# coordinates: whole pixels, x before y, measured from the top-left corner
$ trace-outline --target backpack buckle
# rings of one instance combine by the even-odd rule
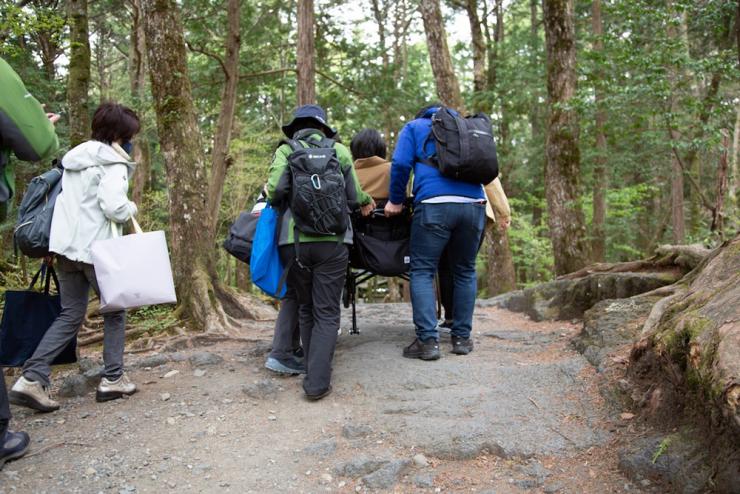
[[[321,183],[320,178],[318,174],[313,174],[310,178],[312,184],[314,188],[314,189],[319,190],[321,189]]]

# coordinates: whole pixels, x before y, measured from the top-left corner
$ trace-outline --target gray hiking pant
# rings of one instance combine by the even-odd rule
[[[41,382],[45,386],[50,385],[51,363],[77,334],[84,320],[87,310],[90,286],[99,294],[99,290],[93,265],[80,262],[74,262],[60,256],[57,261],[57,273],[59,280],[62,311],[46,333],[33,355],[23,366],[23,375],[28,379]],[[123,356],[125,341],[125,324],[126,314],[124,310],[104,314],[104,338],[103,343],[104,377],[114,380],[123,374]]]
[[[279,312],[276,322],[272,344],[272,348],[269,356],[278,360],[289,359],[293,357],[293,352],[300,347],[300,339],[298,311],[298,304],[296,290],[292,287],[288,286],[285,295],[281,301]]]

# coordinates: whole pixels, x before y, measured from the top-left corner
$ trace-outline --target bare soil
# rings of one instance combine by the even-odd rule
[[[32,447],[26,458],[7,464],[0,474],[0,493],[83,493],[214,492],[253,493],[384,492],[574,493],[663,492],[660,486],[632,483],[617,471],[617,450],[639,433],[638,427],[605,402],[598,390],[603,378],[570,346],[579,326],[561,322],[534,323],[522,315],[491,308],[477,308],[474,327],[475,351],[466,357],[449,354],[449,337],[442,335],[443,358],[434,362],[403,359],[400,350],[414,338],[410,307],[405,304],[374,304],[359,306],[360,335],[348,335],[346,328],[340,337],[334,361],[334,393],[317,403],[304,400],[299,377],[279,377],[262,367],[272,334],[272,323],[254,323],[246,332],[256,343],[227,342],[170,354],[161,365],[145,366],[147,355],[127,355],[128,372],[141,390],[129,399],[97,404],[93,392],[77,398],[61,399],[62,409],[48,415],[14,407],[12,427],[31,433]],[[204,350],[221,363],[193,363],[188,357]],[[79,372],[69,368],[56,371],[54,381],[58,387],[67,374]],[[98,359],[100,350],[90,349],[87,356]]]

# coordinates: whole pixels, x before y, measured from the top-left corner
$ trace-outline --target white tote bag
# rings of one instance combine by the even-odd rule
[[[100,293],[101,306],[99,311],[102,313],[156,304],[173,303],[177,301],[168,251],[164,231],[158,231],[143,233],[135,218],[131,217],[135,233],[119,237],[115,224],[111,223],[114,238],[94,242],[91,247],[92,258]]]

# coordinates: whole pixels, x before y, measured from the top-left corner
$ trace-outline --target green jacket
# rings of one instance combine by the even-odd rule
[[[58,150],[59,144],[53,126],[40,103],[27,91],[21,79],[5,60],[0,58],[0,124],[0,204],[9,200],[15,192],[15,179],[13,166],[9,163],[11,150],[19,160],[29,161],[39,161],[52,158]]]
[[[267,197],[276,208],[284,210],[280,230],[279,246],[294,243],[294,223],[291,212],[288,206],[290,191],[290,182],[288,158],[292,151],[288,144],[282,144],[276,150],[270,167],[267,185]],[[363,206],[371,202],[372,198],[362,190],[354,168],[350,151],[342,143],[335,143],[334,148],[342,170],[346,180],[351,180],[354,184],[354,188],[349,187],[348,205],[352,208],[357,205]],[[314,236],[300,233],[300,242],[336,241],[340,240],[339,236]],[[308,139],[318,141],[325,137],[318,130],[301,139]],[[342,238],[345,243],[352,243],[351,225]],[[304,143],[299,141],[306,147],[309,147]]]

